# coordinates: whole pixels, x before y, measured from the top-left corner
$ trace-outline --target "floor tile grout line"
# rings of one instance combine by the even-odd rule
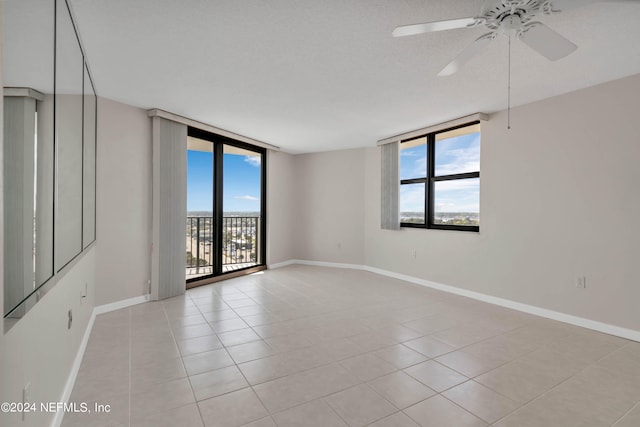
[[[548,387],[545,391],[524,403],[515,410],[496,421],[494,423],[498,422],[517,411],[521,410],[552,392],[563,384],[574,378],[589,368],[596,365],[599,362],[612,354],[621,350],[627,345],[620,346],[620,347],[593,361],[588,363],[582,368],[549,388]],[[539,350],[548,348],[546,343],[543,347],[526,354],[530,354]],[[503,394],[494,390],[490,387],[480,383],[482,385],[501,395]],[[555,350],[551,349],[549,350],[553,351]]]
[[[194,399],[194,403],[197,411],[203,426],[205,425],[204,419],[201,412],[191,381],[190,377],[187,372],[184,363],[184,359],[181,351],[176,339],[175,335],[171,326],[171,322],[167,313],[165,305],[160,300],[160,304],[162,305],[164,315],[167,322],[170,328],[168,328],[174,343],[178,351],[179,356],[181,364],[185,372],[186,378],[192,393]],[[192,303],[193,301],[190,296],[186,295],[190,299]],[[197,307],[198,310],[202,316],[199,307]],[[188,405],[182,405],[187,407]]]
[[[494,423],[498,422],[514,413],[515,412],[521,410],[539,400],[553,391],[559,387],[563,384],[569,381],[593,364],[590,364],[566,378],[557,383],[549,388],[548,388],[543,392],[523,404],[518,408],[509,414],[504,416],[498,420],[497,419]]]
[[[333,407],[330,403],[325,400],[329,396],[325,396],[317,399],[315,400],[322,400],[323,403],[328,407],[329,407],[332,412],[333,413],[347,426],[349,426],[349,424]],[[339,391],[338,392],[338,393],[342,391],[345,391],[343,390]],[[308,402],[304,404],[307,404],[311,402]]]
[[[267,413],[267,416],[276,424],[272,417],[270,412],[258,394],[255,390],[253,385],[249,382],[244,373],[240,368],[235,360],[229,353],[226,346],[221,342],[225,350],[233,362],[236,368],[240,373],[245,381],[249,385],[240,389],[231,391],[215,396],[209,398],[201,400],[204,401],[211,399],[214,399],[218,397],[248,388],[250,388],[253,393]],[[204,426],[204,420],[201,415],[202,422]],[[241,318],[235,311],[232,307],[231,309]],[[217,334],[214,330],[214,333],[217,337]],[[262,419],[267,417],[262,417],[258,419]],[[190,384],[190,377],[188,376]],[[199,306],[198,308],[199,312],[200,310]],[[195,391],[194,393],[194,399],[195,397]],[[199,410],[199,405],[197,405],[197,406]],[[253,332],[258,334],[255,331]],[[196,399],[196,403],[198,402]],[[250,421],[250,423],[254,421]],[[263,339],[260,340],[263,341]],[[193,386],[192,389],[193,391]]]
[[[640,409],[640,400],[638,400],[635,404],[631,406],[631,408],[627,411],[618,419],[612,424],[612,427],[614,427],[620,423],[623,419],[637,408]]]
[[[508,412],[492,422],[488,421],[476,414],[473,414],[470,410],[466,409],[467,411],[471,413],[485,422],[489,425],[492,425],[498,422],[524,407],[527,404],[521,404],[521,403],[493,390],[488,389],[499,395],[506,398],[510,401],[513,402],[518,406]],[[454,403],[458,404],[447,397],[443,395],[442,397],[446,398]],[[482,384],[476,382],[476,384],[486,387]],[[475,382],[473,379],[468,380]],[[462,407],[460,404],[457,405]]]
[[[250,387],[252,391],[256,397],[258,399],[270,418],[273,420],[270,413],[267,409],[259,395],[256,392],[252,385],[247,379],[245,375],[242,371],[233,357],[229,353],[226,346],[220,341],[223,346],[223,348],[229,356],[234,363],[234,365],[240,373],[244,379],[248,386],[240,389],[227,392],[205,399],[202,399],[202,401],[206,401],[212,399],[232,393],[238,391],[243,390]],[[195,395],[195,391],[191,383],[191,379],[187,372],[187,377],[191,388],[194,395],[194,399],[200,415],[203,425],[205,425],[204,419],[200,410],[199,402]],[[202,316],[203,314],[199,306],[195,305]],[[217,337],[217,333],[212,329],[213,334]],[[229,308],[241,318],[231,307]],[[184,361],[181,355],[181,359],[184,366]],[[205,372],[211,372],[210,370]],[[175,342],[175,336],[174,339]],[[173,336],[173,331],[172,334]]]

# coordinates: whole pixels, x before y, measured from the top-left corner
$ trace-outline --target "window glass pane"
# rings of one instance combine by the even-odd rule
[[[421,178],[426,177],[427,152],[426,147],[427,140],[426,137],[416,139],[401,143],[400,146],[400,180],[408,179]]]
[[[188,216],[202,216],[211,217],[213,213],[213,143],[195,137],[188,137],[187,150],[187,208]]]
[[[260,251],[259,231],[261,227],[261,179],[262,155],[257,152],[225,144],[224,148],[223,169],[223,218],[222,263],[225,271],[252,266],[262,262]]]
[[[214,261],[213,248],[214,237],[213,214],[213,195],[214,161],[213,145],[211,142],[189,136],[187,140],[187,212],[186,245],[186,279],[192,279],[212,274]]]
[[[480,178],[472,178],[468,179],[463,179],[447,181],[439,181],[435,182],[434,195],[434,224],[459,225],[479,225],[479,204],[480,182]]]
[[[412,223],[425,224],[425,183],[418,183],[416,184],[405,184],[400,186],[400,219],[401,223]]]
[[[480,125],[477,124],[437,134],[436,133],[435,156],[435,176],[439,176],[470,172],[476,172],[480,170]]]

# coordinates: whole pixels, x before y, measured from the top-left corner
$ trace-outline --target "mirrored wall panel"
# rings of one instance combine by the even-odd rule
[[[97,130],[96,128],[97,102],[97,98],[88,68],[85,63],[84,74],[84,89],[83,108],[84,108],[83,151],[83,248],[86,248],[95,241],[96,235],[96,147]]]
[[[2,30],[3,34],[4,139],[3,150],[4,208],[4,305],[5,328],[23,316],[57,281],[57,274],[95,240],[95,183],[97,98],[68,4],[65,0],[3,0]]]
[[[53,276],[53,237],[54,151],[53,142],[54,64],[53,43],[55,3],[32,0],[16,1],[3,1],[3,23],[4,145],[3,151],[4,205],[4,313],[19,319],[29,308],[25,299]]]
[[[56,4],[57,10],[56,37],[56,83],[55,87],[56,95],[55,137],[57,158],[57,186],[55,220],[56,224],[55,255],[55,269],[59,271],[82,251],[83,245],[82,233],[83,229],[82,213],[83,205],[83,169],[83,95],[84,61],[73,23],[68,12],[66,2],[58,0]]]

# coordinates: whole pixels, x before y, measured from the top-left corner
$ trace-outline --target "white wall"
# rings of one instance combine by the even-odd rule
[[[293,187],[296,177],[294,170],[294,156],[288,153],[269,151],[267,157],[267,265],[277,264],[294,258],[294,251],[293,244],[294,232],[292,225],[296,219],[296,205],[294,197]]]
[[[354,264],[364,264],[364,231],[363,226],[365,194],[364,172],[365,150],[361,149],[346,150],[296,155],[294,167],[295,174],[294,191],[294,202],[291,207],[295,213],[294,231],[294,252],[297,259]]]
[[[30,401],[37,404],[37,412],[27,414],[23,424],[20,413],[0,413],[0,426],[40,427],[50,425],[55,414],[40,411],[40,402],[57,402],[61,400],[66,383],[92,313],[94,306],[94,280],[96,247],[95,246],[61,273],[55,286],[36,304],[5,334],[0,336],[0,352],[2,356],[0,363],[0,402],[22,402],[22,389],[29,382]],[[73,315],[72,329],[67,329],[67,313],[71,308]],[[88,288],[87,297],[81,298],[86,283]]]
[[[640,330],[638,264],[640,257],[640,178],[638,174],[640,106],[640,74],[631,77],[549,99],[512,110],[512,129],[506,130],[506,112],[495,113],[482,128],[481,167],[481,233],[407,229],[395,232],[380,230],[380,159],[377,147],[366,151],[365,264],[371,266],[631,329]],[[578,289],[575,285],[577,275],[586,276],[587,289]],[[410,256],[413,250],[417,251],[416,260]]]
[[[150,278],[152,209],[151,203],[152,189],[152,162],[151,121],[145,110],[103,98],[98,99],[97,181],[97,237],[98,243],[96,265],[97,286],[96,293],[96,306],[135,297],[148,293],[147,282]]]

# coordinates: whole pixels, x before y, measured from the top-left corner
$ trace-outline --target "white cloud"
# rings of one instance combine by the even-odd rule
[[[407,157],[401,165],[401,179],[421,178],[426,176],[426,156],[422,156],[418,157],[414,155],[407,155]]]
[[[441,163],[436,165],[437,173],[439,175],[448,175],[463,172],[480,171],[480,149],[479,151],[480,136],[479,135],[470,143],[468,148],[464,148],[448,150],[446,151],[446,155],[450,157],[449,161],[446,163]]]
[[[259,201],[260,199],[256,197],[248,195],[243,195],[245,196],[234,196],[234,199],[246,200],[251,201]]]
[[[253,166],[258,167],[261,165],[261,160],[260,156],[245,156],[243,160]]]
[[[437,212],[479,212],[479,179],[461,179],[463,180],[445,181],[436,182],[435,197],[435,206]]]
[[[422,155],[422,154],[417,152],[405,150],[401,150],[400,152],[400,156],[403,157],[417,157]]]

